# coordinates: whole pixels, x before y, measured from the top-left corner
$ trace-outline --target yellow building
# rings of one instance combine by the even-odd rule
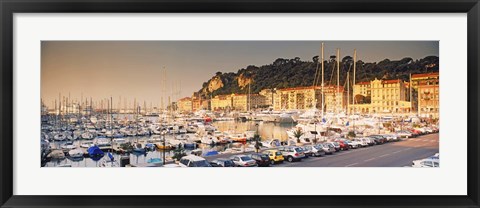
[[[304,87],[286,88],[277,90],[277,94],[275,98],[275,102],[274,109],[277,110],[290,110],[305,109],[316,108],[314,107],[320,108],[321,98],[321,87],[316,87],[310,86],[312,87]]]
[[[344,93],[344,88],[341,86],[328,85],[330,86],[324,86],[325,112],[334,113],[338,113],[344,111],[344,108],[346,104],[346,101]]]
[[[354,85],[353,90],[353,95],[362,95],[364,97],[370,97],[371,95],[371,82],[361,82]],[[358,103],[356,102],[358,101],[354,100],[354,104]]]
[[[404,82],[400,79],[392,80],[381,80],[375,79],[368,84],[367,82],[361,82],[354,86],[354,92],[355,104],[349,105],[349,113],[406,113],[410,112],[411,106],[411,102],[408,101],[408,83]],[[366,97],[362,101],[358,98],[362,97]]]
[[[192,99],[190,97],[187,97],[183,98],[179,100],[178,101],[178,108],[180,112],[191,112],[192,110]]]
[[[231,109],[233,105],[232,104],[232,99],[233,95],[218,95],[211,99],[211,109],[215,111],[218,110],[222,110]]]
[[[407,105],[403,102],[400,101],[407,101],[407,89],[404,82],[400,79],[394,80],[380,80],[376,79],[371,82],[371,103],[372,105],[371,112],[376,113],[404,113],[410,111],[410,105]]]
[[[232,105],[234,110],[239,111],[247,111],[262,107],[266,105],[265,98],[266,97],[258,94],[251,94],[250,96],[246,94],[234,94],[232,98]]]
[[[415,91],[417,95],[417,109],[419,117],[435,118],[439,118],[439,72],[434,72],[436,73],[414,74],[412,76],[412,86]]]
[[[277,91],[275,87],[274,89],[264,89],[259,92],[259,94],[265,97],[265,105],[272,107],[274,106],[274,98]]]
[[[194,112],[198,110],[204,109],[202,105],[202,100],[200,96],[195,96],[195,93],[194,96],[193,95],[191,99],[192,105],[192,111]]]

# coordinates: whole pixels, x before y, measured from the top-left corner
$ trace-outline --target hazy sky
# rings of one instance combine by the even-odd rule
[[[157,106],[161,101],[163,75],[161,71],[164,66],[167,73],[166,95],[176,99],[190,95],[201,88],[202,83],[211,78],[217,71],[226,72],[234,72],[249,65],[255,65],[259,66],[269,64],[278,58],[290,58],[299,57],[303,60],[311,61],[312,57],[319,54],[321,41],[43,41],[41,57],[41,91],[45,104],[50,106],[59,95],[66,96],[70,93],[71,98],[80,99],[82,92],[84,97],[91,97],[96,100],[113,96],[115,106],[120,96],[132,103],[134,98],[141,102],[146,101],[148,106],[152,103]],[[341,49],[341,58],[347,55],[353,56],[353,49],[357,48],[357,58],[366,62],[377,62],[387,58],[391,60],[396,60],[406,57],[417,59],[430,55],[439,55],[439,43],[435,41],[325,41],[325,59],[334,54],[337,47]],[[172,94],[172,90],[179,93]],[[164,103],[168,102],[165,96]]]

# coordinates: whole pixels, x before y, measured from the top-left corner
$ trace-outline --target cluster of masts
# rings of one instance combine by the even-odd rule
[[[82,92],[80,100],[76,98],[72,99],[70,93],[66,96],[59,93],[58,98],[51,102],[50,109],[42,98],[41,103],[42,113],[45,114],[52,110],[56,114],[78,114],[89,115],[94,112],[111,113],[125,113],[158,114],[173,109],[173,101],[179,99],[181,94],[181,79],[176,82],[172,82],[171,88],[171,92],[167,92],[167,71],[164,66],[161,71],[160,88],[160,102],[156,103],[150,102],[148,105],[146,100],[142,101],[135,99],[122,98],[120,95],[115,102],[112,96],[111,97],[95,100],[91,97],[85,99]],[[169,101],[166,104],[165,101]]]
[[[319,70],[318,62],[317,60],[317,65],[313,85],[314,90],[318,86],[320,79],[321,75],[321,109],[322,107],[321,114],[323,118],[324,114],[325,104],[324,88],[325,84],[324,75],[325,68],[324,59],[324,44],[322,41],[320,50],[321,56],[321,74]],[[337,73],[336,71],[337,79],[336,84],[337,88],[336,93],[340,93],[340,50],[338,47],[336,50],[336,63],[332,69],[332,77],[336,66]],[[347,89],[347,110],[350,103],[350,68],[348,69],[346,81]],[[353,59],[353,85],[357,84],[356,83],[356,72],[357,52],[354,48]],[[337,104],[336,113],[340,112],[341,104]],[[316,100],[313,100],[312,106],[316,106],[315,104]],[[352,98],[353,102],[355,103],[355,98],[353,95]],[[335,94],[334,99],[338,98]]]

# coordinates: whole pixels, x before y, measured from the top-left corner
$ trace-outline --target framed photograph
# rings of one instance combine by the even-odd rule
[[[270,0],[250,2],[234,1],[70,1],[1,1],[1,80],[1,160],[0,207],[140,207],[204,207],[219,206],[252,207],[335,207],[380,206],[479,207],[478,62],[479,6],[477,0],[458,1],[446,0],[400,2],[396,1],[292,1]]]

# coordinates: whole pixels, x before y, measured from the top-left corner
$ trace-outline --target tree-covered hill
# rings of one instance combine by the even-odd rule
[[[257,66],[250,65],[235,72],[226,73],[218,72],[209,80],[205,82],[199,92],[205,97],[232,93],[243,94],[248,92],[248,84],[251,83],[250,89],[252,93],[258,93],[261,89],[283,88],[305,86],[313,86],[315,76],[316,68],[321,72],[321,64],[317,55],[308,61],[301,60],[297,57],[291,59],[279,58],[269,65]],[[356,82],[369,81],[373,79],[400,79],[408,81],[410,73],[414,74],[418,73],[439,72],[439,57],[435,56],[428,56],[417,61],[409,57],[394,61],[386,59],[377,63],[368,63],[358,60],[356,64]],[[325,81],[325,85],[332,84],[336,85],[337,79],[337,70],[336,57],[332,56],[324,60]],[[340,85],[345,86],[348,71],[350,70],[350,86],[352,86],[353,70],[353,57],[347,56],[340,60]]]

